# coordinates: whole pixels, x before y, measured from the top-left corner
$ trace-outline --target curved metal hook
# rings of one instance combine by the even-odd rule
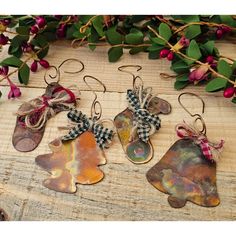
[[[71,71],[64,71],[64,73],[73,74],[79,73],[79,72],[83,71],[85,66],[84,66],[83,62],[78,59],[74,58],[69,58],[65,60],[58,66],[58,70],[60,70],[60,69],[66,62],[71,61],[75,61],[80,63],[81,65],[81,69],[77,71],[69,72]]]
[[[123,69],[123,68],[134,67],[132,68],[137,68],[136,72],[137,70],[137,72],[141,70],[142,68],[142,66],[138,65],[125,65],[118,67],[118,70],[122,72],[128,73],[128,74],[132,75],[133,79],[133,87],[135,90],[135,83],[137,78],[139,78],[141,81],[143,86],[143,82],[140,76],[136,76],[131,72]]]
[[[195,124],[198,120],[201,121],[202,125],[202,130],[200,132],[204,134],[206,134],[206,125],[204,120],[201,115],[197,113],[193,114],[185,107],[181,101],[181,96],[185,95],[189,95],[194,96],[201,100],[202,104],[202,114],[204,113],[205,109],[205,103],[203,99],[199,96],[196,94],[189,92],[183,92],[185,93],[181,93],[178,97],[178,101],[182,108],[192,117],[196,117],[195,121],[194,122]]]
[[[60,72],[57,67],[53,66],[51,66],[45,71],[44,78],[45,83],[49,85],[50,84],[47,80],[47,75],[53,80],[58,77],[57,81],[54,81],[58,83],[60,79]],[[48,74],[51,68],[53,68],[55,70],[56,74],[53,76],[50,74]]]
[[[101,85],[102,85],[103,89],[103,93],[107,92],[106,91],[106,86],[98,79],[93,76],[87,75],[86,74],[83,78],[84,83],[85,83],[90,90],[94,95],[95,97],[92,103],[91,108],[91,118],[94,120],[99,120],[102,114],[102,109],[101,105],[99,101],[97,101],[97,95],[90,85],[88,83],[86,80],[86,78],[94,79],[96,81]],[[99,110],[97,112],[97,105]]]

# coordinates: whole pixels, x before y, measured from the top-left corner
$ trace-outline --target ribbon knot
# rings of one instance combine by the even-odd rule
[[[134,126],[132,130],[132,134],[133,134],[137,131],[138,136],[142,141],[147,142],[148,142],[149,138],[149,136],[156,132],[160,127],[161,119],[157,116],[159,115],[151,114],[147,109],[147,100],[150,95],[151,94],[146,94],[144,99],[142,94],[140,94],[139,99],[133,90],[127,90],[127,99],[131,108],[132,111],[133,109],[134,115],[134,119],[133,124]],[[133,135],[131,135],[131,138],[133,138]],[[142,92],[140,89],[140,93]]]
[[[72,107],[73,107],[76,101],[76,97],[74,93],[69,89],[65,88],[61,86],[57,86],[51,93],[51,96],[48,96],[44,95],[28,102],[24,103],[22,107],[18,110],[17,115],[20,116],[20,120],[22,124],[23,125],[33,130],[40,130],[45,124],[49,116],[54,116],[57,112],[53,110],[57,109],[64,110],[68,110]]]
[[[205,158],[208,160],[212,161],[212,162],[217,160],[219,153],[223,147],[224,141],[225,140],[222,140],[218,143],[216,143],[210,142],[206,136],[194,127],[189,125],[184,122],[185,123],[179,124],[176,126],[176,130],[178,137],[183,138],[181,139],[187,138],[191,139],[198,145],[199,145]]]
[[[66,141],[74,139],[80,135],[84,132],[89,130],[90,131],[94,134],[96,141],[100,148],[104,148],[108,146],[107,145],[111,143],[114,134],[113,130],[106,128],[101,124],[98,123],[89,118],[84,114],[80,111],[78,111],[75,109],[71,109],[67,116],[75,125],[69,132],[68,134],[62,137],[62,141]]]

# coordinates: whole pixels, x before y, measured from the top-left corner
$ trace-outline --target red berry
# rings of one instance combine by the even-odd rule
[[[216,34],[217,39],[221,39],[223,35],[223,33],[222,29],[217,29]]]
[[[36,34],[38,33],[39,29],[36,25],[31,26],[31,30],[30,28],[31,33]]]
[[[207,63],[212,64],[214,61],[214,57],[210,55],[208,57],[207,55],[206,61]]]
[[[8,37],[3,34],[1,34],[0,37],[0,45],[6,45],[9,39]]]
[[[66,33],[66,24],[62,24],[58,26],[60,27],[58,28],[56,33],[58,37],[58,38],[62,38],[65,37]]]
[[[234,87],[229,87],[225,89],[223,95],[225,98],[231,98],[234,94],[236,91]]]
[[[174,54],[175,53],[171,52],[167,55],[167,60],[172,61],[174,58]]]
[[[162,49],[160,52],[160,58],[166,58],[167,56],[170,52],[170,50],[166,49]]]
[[[37,24],[39,28],[42,28],[46,25],[46,21],[44,17],[40,16],[41,17],[37,17],[36,20],[36,24]]]
[[[48,61],[47,61],[43,59],[42,58],[39,62],[40,65],[46,69],[49,68],[50,65],[49,65]]]
[[[38,65],[36,60],[35,59],[31,65],[31,68],[30,68],[32,72],[36,72],[38,68]]]
[[[228,33],[232,31],[232,29],[230,27],[226,26],[222,26],[221,28],[224,33]]]

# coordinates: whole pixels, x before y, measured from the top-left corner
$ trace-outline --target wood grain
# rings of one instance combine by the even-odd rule
[[[51,64],[59,65],[61,61],[70,57],[74,57],[83,61],[85,65],[85,71],[77,75],[62,74],[61,84],[65,86],[76,84],[81,90],[81,101],[78,108],[88,114],[93,97],[82,81],[83,75],[88,74],[98,77],[107,87],[108,93],[97,92],[103,108],[103,118],[112,118],[127,107],[125,90],[131,87],[132,82],[129,75],[117,71],[118,66],[126,64],[141,64],[144,68],[140,73],[146,86],[153,86],[154,92],[158,93],[160,97],[169,101],[172,106],[172,113],[166,116],[162,115],[162,128],[151,139],[154,149],[154,157],[149,163],[142,165],[135,165],[128,161],[116,136],[112,147],[106,151],[107,165],[101,167],[105,174],[104,180],[94,185],[88,186],[78,185],[78,190],[76,194],[65,194],[52,191],[43,187],[41,183],[49,175],[44,171],[36,166],[34,160],[37,155],[50,152],[48,142],[64,134],[56,127],[67,124],[66,113],[62,112],[48,122],[43,139],[37,149],[29,153],[20,153],[13,148],[11,140],[16,118],[14,113],[22,102],[40,95],[44,92],[45,84],[43,80],[44,70],[40,71],[31,76],[29,86],[21,88],[22,96],[19,100],[11,101],[7,99],[8,88],[2,83],[0,89],[3,93],[0,103],[0,205],[8,214],[11,220],[236,220],[236,160],[235,156],[236,150],[236,124],[235,120],[236,114],[236,108],[231,102],[221,96],[221,92],[214,94],[206,94],[203,87],[190,87],[184,91],[194,91],[202,96],[206,103],[206,111],[204,116],[207,126],[208,138],[217,141],[222,138],[226,141],[224,150],[217,169],[217,182],[221,203],[217,208],[205,208],[189,203],[182,209],[174,209],[169,206],[166,195],[158,191],[147,182],[145,175],[148,169],[160,159],[177,138],[174,129],[175,125],[184,119],[189,120],[188,116],[179,105],[177,101],[178,92],[173,89],[174,80],[162,80],[159,76],[160,71],[171,73],[167,60],[148,60],[146,54],[139,54],[131,57],[127,52],[118,63],[108,63],[107,58],[106,48],[99,48],[92,53],[86,48],[75,49],[69,48],[67,43],[61,42],[52,46],[48,58]],[[184,103],[194,112],[201,112],[201,103],[197,100],[186,96]],[[222,54],[233,57],[236,46],[224,44],[220,45]],[[65,68],[72,71],[78,69],[79,64],[71,63]],[[99,86],[92,82],[93,86],[99,91]],[[4,57],[7,52],[3,51],[0,56]]]

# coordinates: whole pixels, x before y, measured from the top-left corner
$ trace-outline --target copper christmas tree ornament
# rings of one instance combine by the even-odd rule
[[[117,115],[114,119],[114,123],[116,127],[118,136],[128,159],[132,162],[136,164],[142,164],[150,161],[153,156],[153,148],[151,143],[149,137],[157,131],[160,127],[160,120],[158,116],[160,114],[168,114],[171,112],[171,108],[170,104],[166,101],[155,96],[151,96],[152,88],[148,87],[143,89],[143,82],[139,76],[134,76],[131,72],[123,70],[124,68],[129,67],[136,67],[138,72],[141,68],[141,66],[135,65],[130,65],[126,66],[122,66],[118,68],[121,71],[129,73],[133,76],[133,90],[127,90],[127,99],[129,103],[129,107]],[[138,78],[141,82],[141,84],[137,85]]]
[[[111,143],[114,134],[114,130],[104,127],[104,123],[112,123],[110,120],[100,119],[102,111],[101,109],[101,105],[97,100],[97,96],[90,86],[86,82],[85,78],[92,78],[98,81],[97,79],[91,76],[85,76],[84,80],[95,95],[95,98],[91,107],[91,117],[89,118],[84,114],[82,112],[72,108],[67,115],[71,123],[70,131],[67,135],[55,140],[48,145],[53,153],[37,156],[35,162],[45,170],[50,173],[50,177],[43,181],[43,185],[48,188],[56,191],[68,193],[75,193],[77,189],[75,184],[94,184],[102,180],[104,176],[103,171],[98,167],[107,163],[103,149],[108,148]],[[103,85],[105,93],[105,86],[99,81]]]
[[[203,118],[198,114],[193,115],[190,113],[191,116],[196,117],[195,121],[200,120],[203,126],[202,130],[200,131],[195,127],[185,123],[177,125],[176,128],[177,134],[181,139],[176,141],[157,164],[152,167],[146,174],[147,179],[155,188],[164,193],[169,194],[168,201],[171,206],[175,208],[179,208],[184,207],[187,201],[190,201],[198,205],[206,207],[213,207],[219,205],[220,201],[217,191],[216,178],[216,163],[215,161],[223,145],[223,141],[217,144],[210,142],[206,136],[206,127]],[[191,93],[183,93],[186,94],[195,95]]]
[[[48,71],[46,71],[44,78],[47,85],[45,93],[43,95],[22,104],[16,113],[17,115],[16,124],[12,139],[12,143],[16,150],[23,152],[29,152],[33,150],[38,146],[42,139],[45,129],[47,121],[58,113],[62,111],[68,111],[71,107],[75,107],[79,92],[77,93],[72,92],[69,88],[65,88],[58,83],[60,79],[60,69],[65,62],[72,61],[76,61],[80,63],[82,67],[79,71],[73,72],[63,71],[66,73],[72,74],[81,72],[84,68],[84,64],[80,61],[76,59],[67,59],[61,63],[61,65],[57,68],[53,66],[49,67],[56,70],[56,76],[48,75],[52,79],[57,79],[57,82],[47,83],[47,75]]]
[[[49,146],[53,153],[49,154],[41,155],[36,158],[36,163],[45,170],[49,172],[52,175],[50,177],[43,181],[43,185],[48,188],[56,191],[68,193],[72,193],[76,192],[76,184],[93,184],[98,182],[103,179],[104,173],[100,170],[98,166],[106,164],[106,159],[103,150],[97,145],[95,137],[91,131],[86,131],[74,140],[63,142],[59,139],[54,140]]]

